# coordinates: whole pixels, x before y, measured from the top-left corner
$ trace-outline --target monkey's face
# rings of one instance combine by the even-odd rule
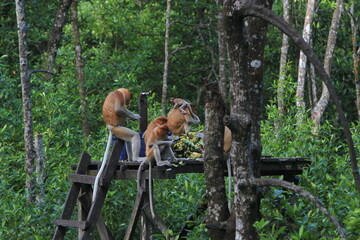
[[[126,106],[129,108],[130,106],[130,102],[132,98],[132,94],[131,93],[128,89],[124,88],[119,88],[121,89],[117,89],[119,90],[124,94],[125,102]]]

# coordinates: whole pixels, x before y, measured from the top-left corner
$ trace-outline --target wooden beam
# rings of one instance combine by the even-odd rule
[[[137,194],[137,195],[133,209],[130,219],[128,227],[125,235],[124,240],[128,240],[133,239],[133,236],[136,228],[136,224],[139,218],[141,212],[141,208],[143,204],[145,197],[145,193],[142,188],[140,190]]]
[[[70,219],[74,209],[80,189],[80,185],[74,182],[71,186],[66,198],[66,199],[60,218],[60,220],[68,220]],[[81,156],[78,164],[76,169],[76,173],[79,174],[85,174],[86,172],[91,159],[90,155],[84,151]],[[55,233],[53,237],[54,240],[59,240],[64,239],[64,238],[67,228],[61,224],[56,227]]]
[[[107,192],[110,186],[110,184],[116,170],[116,166],[118,165],[119,158],[122,147],[125,143],[121,140],[117,139],[113,147],[109,161],[105,168],[103,180],[102,183],[104,184],[98,188],[98,193],[96,199],[93,200],[87,219],[89,226],[84,232],[83,238],[84,240],[89,238],[92,231],[96,225],[98,219],[100,215],[101,210],[104,204]]]

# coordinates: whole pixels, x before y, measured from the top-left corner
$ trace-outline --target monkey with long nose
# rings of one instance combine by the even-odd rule
[[[123,88],[119,88],[108,95],[105,100],[102,109],[102,113],[106,126],[109,131],[109,135],[106,148],[104,155],[102,164],[100,169],[96,177],[94,185],[93,199],[94,201],[97,193],[97,191],[100,177],[103,171],[105,166],[108,159],[108,154],[112,139],[113,135],[120,139],[124,140],[126,145],[128,156],[128,161],[140,161],[145,159],[139,158],[140,144],[140,138],[138,133],[126,127],[126,119],[135,120],[139,120],[140,116],[137,114],[135,114],[128,110],[132,96],[131,92],[127,89]]]

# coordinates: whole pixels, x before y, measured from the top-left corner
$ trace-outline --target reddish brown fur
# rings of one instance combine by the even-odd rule
[[[120,88],[110,93],[106,98],[104,102],[102,112],[104,120],[107,125],[110,125],[115,127],[120,125],[124,126],[126,118],[126,116],[120,115],[116,113],[116,105],[123,106],[130,106],[131,94],[131,93],[128,89],[122,88]]]
[[[176,107],[176,108],[181,106],[183,104],[187,102],[183,99],[179,98],[170,98],[169,102],[177,106]]]
[[[231,149],[232,139],[232,134],[229,128],[225,126],[224,137],[224,158],[227,159],[229,155]]]
[[[187,123],[190,116],[189,109],[183,109],[188,113],[184,115],[184,114],[181,113],[179,109],[171,109],[168,114],[168,122],[167,124],[169,129],[174,135],[178,135],[185,134],[185,126]]]
[[[154,158],[153,147],[148,146],[157,142],[155,141],[163,141],[167,140],[168,136],[169,129],[166,123],[167,123],[167,118],[163,116],[159,116],[159,117],[155,119],[149,124],[145,133],[144,132],[144,137],[146,148],[146,156],[149,161],[153,161]]]

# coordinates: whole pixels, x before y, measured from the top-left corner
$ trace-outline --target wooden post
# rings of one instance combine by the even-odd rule
[[[148,109],[147,102],[147,96],[151,93],[149,92],[141,92],[139,96],[139,114],[141,117],[139,124],[139,131],[141,132],[145,132],[147,128],[148,122],[147,107]]]
[[[80,188],[78,200],[78,220],[81,221],[86,221],[87,216],[88,212],[89,211],[86,211],[83,205],[80,200],[81,196],[86,193],[83,190],[83,188]],[[78,231],[78,240],[81,240],[83,236],[84,232],[83,230],[79,228]]]
[[[143,240],[149,240],[153,239],[152,237],[153,231],[153,227],[151,223],[147,217],[144,211],[142,209],[140,219],[141,231],[141,235],[140,239]],[[146,198],[145,196],[144,201],[142,207],[146,206],[146,205],[150,204],[149,199],[149,184],[153,184],[147,179],[142,179],[142,186],[146,187],[145,188]]]

